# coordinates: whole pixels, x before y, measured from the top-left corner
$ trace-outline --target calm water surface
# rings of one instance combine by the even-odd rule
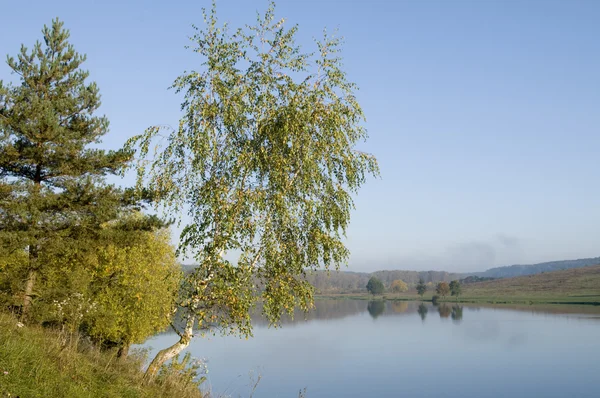
[[[467,397],[600,397],[600,308],[589,306],[534,306],[494,307],[420,304],[413,302],[371,302],[356,300],[325,300],[316,302],[318,308],[305,319],[301,315],[294,321],[286,321],[281,329],[268,328],[260,319],[255,321],[254,337],[247,340],[231,337],[196,338],[188,348],[195,357],[208,359],[208,384],[216,396],[249,397],[254,382],[261,375],[254,397],[297,397],[299,390],[306,388],[306,397]],[[150,340],[148,345],[159,350],[176,341],[176,336],[165,334]]]

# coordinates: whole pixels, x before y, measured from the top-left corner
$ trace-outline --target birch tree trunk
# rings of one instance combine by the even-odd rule
[[[185,329],[182,333],[178,333],[180,338],[175,344],[158,352],[157,354],[151,362],[145,374],[146,379],[150,380],[154,379],[162,365],[174,357],[186,348],[188,347],[193,336],[193,329],[195,321],[195,315],[189,314],[187,320]]]

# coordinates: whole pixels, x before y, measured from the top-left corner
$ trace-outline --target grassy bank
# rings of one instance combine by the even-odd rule
[[[583,304],[600,305],[600,266],[586,267],[545,273],[534,275],[494,280],[463,285],[463,292],[458,301],[463,302],[482,303],[535,304]],[[367,293],[335,294],[318,295],[319,298],[342,299],[356,299],[369,300],[383,298],[389,300],[422,300],[414,290],[404,293],[396,294],[388,293],[375,297]],[[430,300],[434,292],[430,291],[423,296],[423,300]],[[446,297],[444,301],[457,301],[454,297]]]
[[[165,375],[155,382],[145,385],[141,371],[144,358],[140,355],[133,355],[124,360],[117,359],[115,352],[102,352],[90,344],[77,338],[67,339],[65,334],[38,327],[19,327],[17,319],[11,315],[0,314],[0,398],[17,397],[27,398],[40,397],[132,397],[179,397],[199,398],[203,396],[197,387],[175,374]]]

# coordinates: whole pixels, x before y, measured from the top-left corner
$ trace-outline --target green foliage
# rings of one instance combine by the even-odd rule
[[[110,151],[88,148],[93,144],[97,144],[109,128],[106,117],[94,116],[100,105],[99,90],[95,83],[86,83],[89,73],[80,68],[86,57],[76,52],[68,41],[69,33],[58,20],[53,20],[51,27],[45,26],[42,31],[44,43],[37,42],[30,52],[24,45],[16,58],[7,57],[8,66],[19,77],[20,85],[0,83],[0,209],[0,242],[5,249],[27,251],[29,258],[20,280],[27,282],[22,288],[25,292],[24,311],[28,311],[34,298],[38,272],[47,264],[39,259],[45,251],[60,246],[69,246],[74,239],[89,238],[101,223],[116,217],[117,213],[136,201],[119,189],[103,184],[103,175],[120,173],[132,156],[128,151]]]
[[[138,214],[107,223],[99,232],[97,241],[73,240],[69,246],[48,246],[39,255],[38,260],[46,265],[40,270],[36,296],[36,305],[30,315],[30,321],[58,326],[73,333],[81,330],[98,342],[108,347],[116,345],[125,348],[132,343],[139,343],[167,326],[173,313],[181,278],[181,271],[176,261],[174,248],[171,244],[169,230],[147,231],[141,230],[143,225],[154,225],[152,218]],[[28,265],[28,256],[22,251],[16,251],[10,256],[0,257],[0,285],[2,292],[0,299],[4,307],[13,307],[19,304],[23,271]]]
[[[457,280],[455,280],[450,282],[449,288],[452,296],[456,296],[456,297],[458,301],[458,298],[462,292],[462,290],[460,282]]]
[[[165,229],[157,231],[128,231],[123,234],[115,223],[105,227],[103,238],[95,242],[82,253],[75,246],[53,254],[46,260],[52,264],[43,272],[39,290],[37,321],[65,325],[74,331],[81,329],[96,341],[111,345],[127,346],[132,343],[141,343],[148,337],[162,330],[167,326],[172,315],[182,273],[175,259],[175,250],[170,243],[169,231]]]
[[[417,292],[421,297],[422,298],[424,294],[427,290],[427,286],[423,280],[424,279],[420,279],[418,284],[417,285],[416,290],[417,288]]]
[[[393,281],[390,288],[392,292],[399,293],[408,291],[408,285],[403,281],[398,279]]]
[[[97,260],[91,267],[92,278],[88,295],[93,299],[94,308],[84,319],[87,333],[94,339],[128,345],[134,343],[140,343],[150,336],[162,330],[168,325],[173,312],[180,281],[180,270],[176,260],[174,249],[170,243],[170,234],[168,230],[155,232],[142,232],[143,236],[133,245],[124,246],[114,243],[97,248]]]
[[[25,250],[18,250],[11,251],[10,248],[0,248],[0,305],[4,308],[16,308],[22,304],[22,296],[19,294],[22,290],[22,283],[23,275],[27,273],[28,260],[28,256]]]
[[[135,353],[126,359],[116,360],[114,351],[103,352],[76,336],[67,340],[65,334],[50,329],[33,326],[17,327],[18,321],[15,317],[0,313],[0,397],[57,398],[128,397],[202,398],[203,395],[185,373],[164,371],[161,379],[149,383],[144,379],[141,371],[146,359],[141,353]]]
[[[211,325],[229,333],[251,334],[250,309],[261,299],[264,315],[276,325],[284,312],[292,314],[296,305],[307,311],[312,305],[313,289],[304,277],[307,269],[337,268],[348,260],[348,252],[342,242],[353,206],[351,193],[356,193],[369,174],[379,174],[375,157],[354,149],[357,143],[368,138],[363,124],[364,116],[355,96],[355,85],[347,80],[341,67],[340,40],[326,35],[318,42],[316,54],[303,53],[295,42],[297,27],[286,28],[283,20],[275,20],[273,6],[251,26],[230,32],[226,26],[219,28],[214,5],[212,11],[205,13],[206,30],[196,28],[191,47],[202,58],[200,70],[183,73],[173,84],[175,91],[184,95],[183,115],[177,128],[164,132],[166,137],[153,153],[150,148],[163,129],[152,127],[128,143],[128,148],[136,149],[140,159],[138,165],[139,185],[148,187],[159,203],[173,216],[187,209],[190,220],[181,233],[181,252],[195,258],[199,266],[189,275],[184,286],[185,299],[180,303],[188,320],[195,318],[202,325]]]
[[[447,282],[441,282],[437,284],[436,289],[436,293],[444,298],[446,296],[450,293],[450,288]]]
[[[379,279],[375,277],[371,277],[368,282],[366,286],[367,291],[373,295],[381,294],[383,293],[385,289],[383,284]]]

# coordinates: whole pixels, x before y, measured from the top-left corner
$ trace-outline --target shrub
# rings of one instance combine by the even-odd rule
[[[368,292],[374,295],[378,294],[382,294],[384,291],[384,287],[383,283],[379,279],[375,277],[371,277],[368,282],[366,286]]]

